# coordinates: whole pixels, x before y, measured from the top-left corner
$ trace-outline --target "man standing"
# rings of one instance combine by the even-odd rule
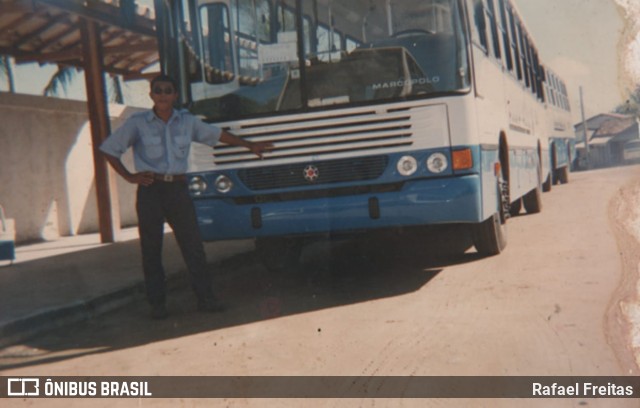
[[[224,130],[204,123],[188,112],[174,109],[178,96],[176,83],[170,76],[160,75],[152,79],[150,96],[154,104],[151,110],[134,114],[118,129],[105,140],[100,147],[107,160],[119,175],[129,182],[138,185],[136,207],[147,298],[151,305],[153,319],[167,318],[165,276],[162,264],[162,248],[164,221],[168,222],[173,231],[190,274],[192,287],[198,299],[198,310],[205,312],[218,312],[223,310],[223,306],[212,292],[212,281],[206,266],[206,257],[185,175],[187,170],[190,145],[194,141],[213,146],[219,142],[248,148],[252,152],[261,157],[264,151],[272,148],[270,143],[255,143],[239,138]],[[133,149],[135,173],[129,172],[121,162],[121,155],[131,147]]]

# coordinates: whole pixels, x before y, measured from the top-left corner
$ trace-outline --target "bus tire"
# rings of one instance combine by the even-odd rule
[[[568,184],[569,180],[569,170],[567,166],[564,167],[558,170],[558,179],[559,183],[564,184]]]
[[[547,192],[551,191],[552,187],[552,179],[551,174],[548,174],[546,179],[544,183],[542,185],[542,190],[543,192]]]
[[[558,162],[557,153],[555,144],[553,144],[551,150],[551,184],[556,185],[559,183],[557,166]]]
[[[478,253],[482,256],[491,256],[499,254],[503,251],[506,246],[507,241],[506,236],[506,225],[501,221],[501,217],[497,212],[488,219],[478,224],[474,225],[472,233],[474,245]]]
[[[506,224],[509,208],[509,191],[508,182],[503,181],[501,176],[498,181],[497,192],[500,201],[498,211],[486,220],[472,226],[472,239],[478,253],[482,256],[491,256],[500,254],[506,246],[507,242],[507,235]]]
[[[261,263],[271,272],[292,272],[296,270],[300,263],[300,258],[303,246],[303,242],[299,239],[278,237],[269,237],[265,238],[257,238],[255,242],[256,252]]]
[[[538,174],[539,180],[542,180],[544,176],[543,173],[543,158],[540,143],[538,143],[537,151],[538,155]],[[549,192],[551,189],[551,177],[550,172],[545,179],[541,186],[543,192]]]
[[[525,195],[522,200],[524,205],[525,210],[527,214],[531,214],[540,213],[542,209],[542,195],[540,187],[536,187]]]
[[[520,212],[522,207],[522,201],[523,200],[519,199],[513,202],[512,202],[510,206],[509,211],[510,216],[514,217],[518,215],[519,215]]]

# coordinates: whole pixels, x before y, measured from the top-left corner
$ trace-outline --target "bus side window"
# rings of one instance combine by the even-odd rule
[[[247,79],[251,82],[256,82],[263,77],[262,68],[259,59],[259,49],[261,44],[271,44],[270,28],[271,12],[270,5],[267,0],[238,0],[235,3],[233,16],[234,14],[236,20],[234,37],[238,56],[238,62],[239,72],[241,79]]]
[[[527,66],[529,70],[530,84],[529,86],[532,93],[536,94],[536,75],[533,56],[533,52],[531,42],[528,36],[525,37],[527,56]]]
[[[482,0],[473,0],[473,20],[475,24],[472,27],[471,32],[472,36],[472,40],[482,46],[485,52],[488,53],[487,28],[485,14],[483,5]]]
[[[524,74],[524,82],[527,87],[531,86],[530,85],[530,76],[529,78],[530,71],[528,67],[528,62],[526,56],[526,44],[525,33],[520,22],[518,22],[517,26],[520,49],[520,58],[522,62],[522,66]]]
[[[540,64],[537,50],[534,47],[533,54],[535,74],[536,81],[535,84],[536,86],[535,93],[537,97],[540,101],[544,102],[544,94],[542,90],[543,76],[542,68]]]
[[[571,111],[571,106],[569,101],[568,94],[566,86],[564,82],[561,83],[561,84],[564,97],[565,105],[567,111]]]
[[[498,4],[500,9],[500,22],[499,27],[502,34],[504,55],[506,59],[506,66],[509,71],[513,71],[513,59],[511,51],[511,42],[509,36],[508,23],[507,19],[506,8],[504,0],[499,0]]]
[[[486,0],[488,6],[486,10],[488,18],[490,23],[492,36],[493,44],[494,55],[496,59],[501,60],[502,56],[501,51],[499,35],[498,36],[497,16],[495,10],[494,0]]]
[[[184,2],[179,12],[179,20],[181,24],[179,31],[182,35],[183,41],[183,47],[184,61],[186,61],[186,66],[188,75],[191,82],[198,82],[202,81],[202,67],[200,59],[200,37],[197,32],[197,27],[195,23],[197,19],[194,6],[190,3]]]
[[[523,81],[522,64],[520,57],[520,53],[518,45],[515,16],[513,10],[510,6],[508,9],[509,21],[511,45],[515,62],[515,67],[518,80]]]
[[[229,11],[224,4],[219,4],[213,3],[200,7],[200,15],[204,54],[204,59],[206,66],[206,70],[207,81],[211,83],[223,83],[228,82],[234,78],[234,66],[232,44],[232,35],[230,31]]]

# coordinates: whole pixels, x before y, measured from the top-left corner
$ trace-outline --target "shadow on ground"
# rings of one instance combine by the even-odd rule
[[[212,265],[216,291],[228,308],[222,314],[201,314],[196,311],[195,297],[191,292],[185,272],[179,273],[172,282],[168,298],[169,318],[163,322],[149,319],[149,309],[141,293],[132,302],[121,308],[81,323],[55,330],[32,340],[0,350],[0,370],[46,364],[87,355],[140,346],[150,343],[275,318],[392,297],[414,292],[425,286],[448,266],[470,262],[479,259],[474,251],[464,252],[471,247],[471,242],[464,230],[434,228],[430,230],[404,230],[380,232],[356,239],[330,239],[306,245],[299,269],[283,273],[268,272],[259,262],[255,252],[241,254]]]

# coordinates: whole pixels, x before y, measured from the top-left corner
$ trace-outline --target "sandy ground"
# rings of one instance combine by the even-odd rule
[[[425,256],[426,242],[403,235],[395,245],[389,239],[370,244],[363,254],[348,248],[325,249],[307,257],[306,265],[315,282],[272,281],[261,266],[246,255],[221,269],[220,274],[228,273],[234,278],[224,283],[224,297],[231,307],[227,313],[207,318],[193,313],[191,293],[187,290],[172,294],[170,320],[160,323],[148,321],[146,304],[136,304],[101,319],[21,345],[10,355],[0,356],[8,366],[3,375],[244,375],[351,375],[365,378],[400,375],[509,376],[541,376],[638,375],[639,336],[638,267],[640,252],[638,241],[640,190],[639,166],[571,175],[571,182],[544,195],[545,208],[541,214],[517,216],[509,224],[509,247],[500,257],[478,258],[472,251],[444,261]],[[39,400],[11,401],[10,406],[66,407],[73,406],[110,407],[171,406],[260,407],[583,407],[638,407],[638,400],[592,399],[510,400],[368,399],[283,399],[167,400]]]

